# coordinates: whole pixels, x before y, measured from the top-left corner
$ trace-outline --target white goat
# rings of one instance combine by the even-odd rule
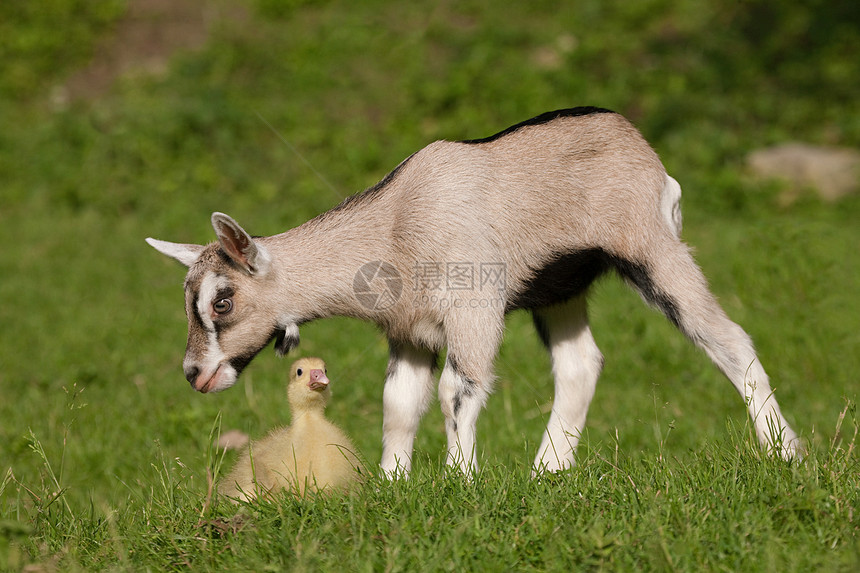
[[[468,473],[476,469],[475,422],[493,384],[493,363],[503,335],[505,312],[528,308],[551,355],[555,386],[554,406],[534,464],[536,471],[570,468],[603,361],[589,328],[586,309],[587,288],[600,276],[613,269],[710,357],[745,399],[760,443],[787,459],[801,453],[801,442],[783,417],[747,333],[728,318],[709,291],[704,277],[681,239],[680,188],[639,133],[623,116],[599,108],[577,108],[546,113],[484,139],[459,142],[437,141],[408,158],[378,184],[300,226],[277,236],[253,238],[228,216],[217,212],[211,218],[218,241],[205,247],[146,239],[153,247],[189,266],[185,287],[189,332],[183,370],[194,388],[204,393],[229,388],[252,358],[274,338],[277,352],[285,353],[298,344],[300,324],[332,315],[356,317],[378,323],[390,340],[390,358],[385,381],[382,469],[390,475],[409,473],[415,432],[431,398],[438,352],[447,345],[447,355],[438,388],[448,439],[448,463]]]

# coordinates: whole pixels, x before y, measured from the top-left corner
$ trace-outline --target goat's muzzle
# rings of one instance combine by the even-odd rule
[[[184,369],[185,379],[195,388],[195,382],[200,372],[199,368],[195,366],[191,366]]]
[[[235,383],[238,374],[236,369],[227,362],[221,362],[212,370],[204,366],[191,365],[184,369],[186,378],[194,389],[202,393],[218,392],[230,387]]]

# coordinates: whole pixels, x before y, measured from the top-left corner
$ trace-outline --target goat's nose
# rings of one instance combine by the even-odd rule
[[[198,376],[200,372],[199,368],[195,366],[191,366],[184,369],[184,374],[189,383],[193,386],[195,381]]]

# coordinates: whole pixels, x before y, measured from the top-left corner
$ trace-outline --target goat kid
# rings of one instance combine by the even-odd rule
[[[189,333],[183,368],[187,379],[200,392],[218,391],[233,385],[242,370],[271,340],[282,355],[299,343],[300,324],[337,314],[376,322],[389,338],[390,354],[383,396],[384,405],[382,469],[389,475],[409,474],[416,428],[431,399],[438,352],[448,347],[437,391],[446,422],[449,464],[468,474],[476,469],[475,423],[493,384],[493,363],[503,335],[505,313],[518,309],[528,309],[551,356],[555,385],[554,405],[534,463],[535,472],[570,468],[603,362],[588,325],[586,305],[587,288],[601,275],[614,270],[651,305],[657,308],[714,362],[745,400],[759,440],[765,448],[787,459],[801,454],[801,442],[784,418],[748,335],[722,311],[681,237],[680,188],[639,132],[622,116],[600,108],[576,108],[546,113],[484,139],[456,142],[436,141],[408,158],[378,184],[300,226],[274,236],[253,238],[226,214],[213,213],[212,222],[218,242],[203,246],[146,239],[154,248],[190,267],[184,284]]]

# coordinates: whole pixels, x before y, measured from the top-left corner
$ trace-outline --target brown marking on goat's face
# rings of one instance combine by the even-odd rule
[[[241,372],[256,355],[274,338],[278,331],[276,315],[261,301],[267,300],[266,293],[271,288],[267,277],[249,276],[238,269],[216,242],[206,248],[188,272],[185,283],[186,310],[188,321],[188,335],[184,365],[187,377],[194,388],[203,392],[221,390],[233,385]],[[215,302],[229,300],[229,310],[220,313],[216,311]]]

